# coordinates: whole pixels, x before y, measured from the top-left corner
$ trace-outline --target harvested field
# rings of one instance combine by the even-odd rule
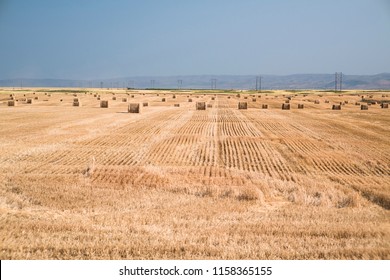
[[[83,107],[73,107],[73,92],[30,89],[20,90],[0,89],[0,163],[1,259],[390,259],[390,111],[380,108],[389,99],[380,92],[370,91],[371,98],[379,101],[363,113],[357,103],[367,105],[359,92],[343,92],[343,96],[324,92],[306,91],[291,98],[289,103],[282,103],[289,92],[279,91],[257,95],[261,102],[246,102],[247,110],[239,110],[238,101],[250,97],[253,92],[230,93],[222,92],[174,92],[153,90],[135,91],[91,89],[88,94],[80,93],[77,98]],[[129,104],[123,101],[130,93],[142,114],[127,114]],[[20,101],[17,107],[8,106],[10,98],[38,98],[31,105]],[[331,109],[344,101],[342,111]],[[197,104],[189,102],[188,94],[193,94]],[[281,105],[290,107],[288,111],[281,109]],[[163,103],[160,95],[168,96]]]

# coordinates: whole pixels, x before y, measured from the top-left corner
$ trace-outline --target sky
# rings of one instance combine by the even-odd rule
[[[0,0],[0,79],[28,78],[79,79],[96,79],[138,76],[203,75],[248,75],[271,74],[280,75],[342,72],[348,74],[376,74],[390,71],[390,0],[183,0],[94,0]]]

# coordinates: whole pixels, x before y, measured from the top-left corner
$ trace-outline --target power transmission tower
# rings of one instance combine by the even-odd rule
[[[217,87],[217,79],[211,79],[211,89],[216,89]]]
[[[340,91],[342,91],[342,76],[343,76],[342,72],[335,72],[335,92],[339,90]]]
[[[151,87],[154,88],[155,86],[155,80],[151,80]]]
[[[176,82],[178,82],[178,89],[181,89],[182,87],[182,80],[180,79]]]
[[[256,91],[259,90],[261,91],[261,83],[262,77],[260,76],[256,76]]]

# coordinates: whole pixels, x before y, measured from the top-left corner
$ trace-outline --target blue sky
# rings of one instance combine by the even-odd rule
[[[0,79],[21,78],[44,78],[91,79],[155,75],[159,76],[180,75],[222,74],[237,75],[316,73],[333,73],[338,70],[348,74],[371,74],[390,72],[390,0],[298,0],[294,1],[280,0],[136,0],[95,1],[79,0],[0,0]]]

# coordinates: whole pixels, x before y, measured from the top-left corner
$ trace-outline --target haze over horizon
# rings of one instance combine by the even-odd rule
[[[0,0],[0,79],[30,78],[61,79],[102,79],[138,76],[234,75],[254,75],[323,74],[338,71],[352,75],[370,75],[390,72],[390,36],[386,36],[390,30],[390,2],[385,0],[329,1],[296,1],[270,0],[260,1],[248,0],[176,1],[172,0],[162,1],[98,1]]]

